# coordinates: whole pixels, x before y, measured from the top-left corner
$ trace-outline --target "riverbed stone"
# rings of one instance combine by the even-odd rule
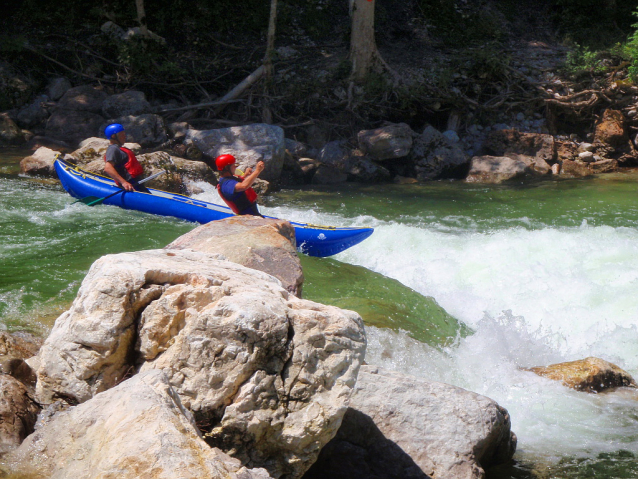
[[[540,376],[550,379],[562,382],[565,386],[578,390],[588,392],[600,392],[604,390],[622,387],[627,387],[636,388],[637,384],[631,375],[616,365],[602,359],[594,357],[589,357],[581,360],[559,363],[543,367],[542,366],[529,368],[528,370]]]
[[[451,142],[437,130],[431,126],[427,126],[421,135],[415,138],[410,155],[413,161],[417,179],[421,181],[443,178],[465,177],[470,165],[470,158],[465,154],[461,148]]]
[[[55,177],[54,161],[59,153],[46,147],[40,147],[31,155],[22,159],[20,162],[20,167],[21,173],[31,176],[38,176]]]
[[[260,178],[270,182],[277,182],[280,177],[284,162],[285,146],[284,130],[280,127],[266,124],[253,124],[220,129],[206,130],[189,129],[186,133],[186,141],[192,141],[202,152],[210,157],[215,158],[222,154],[231,154],[236,157],[238,168],[245,171],[249,167],[254,168],[258,161],[265,162],[265,170],[260,174]]]
[[[140,374],[78,406],[59,413],[27,438],[20,447],[4,459],[3,469],[8,472],[36,477],[60,478],[82,477],[130,479],[144,478],[165,479],[181,478],[248,479],[270,479],[264,469],[250,470],[218,449],[209,447],[202,438],[192,416],[184,407],[163,373],[156,370]]]
[[[486,155],[484,156],[477,156],[472,158],[470,170],[465,181],[471,183],[492,183],[497,184],[509,180],[525,176],[532,171],[528,162],[521,160],[503,156],[499,157]]]
[[[189,249],[206,253],[220,254],[230,261],[270,274],[280,280],[284,288],[296,296],[300,298],[304,279],[300,261],[297,253],[294,227],[288,221],[250,216],[234,216],[232,217],[202,225],[172,242],[165,249]]]
[[[404,157],[408,155],[412,147],[414,133],[410,127],[404,123],[390,124],[375,129],[360,131],[357,136],[360,149],[365,153],[369,155],[376,160],[385,160]]]
[[[421,479],[434,478],[457,479],[481,479],[485,477],[485,468],[510,461],[516,448],[516,437],[512,431],[508,412],[489,398],[454,386],[420,379],[371,365],[363,365],[360,370],[356,388],[338,434],[322,451],[318,460],[303,479],[349,479],[355,477],[382,479]]]
[[[298,299],[284,289],[276,278],[205,253],[186,250],[151,250],[102,257],[93,264],[70,309],[59,317],[39,354],[37,397],[44,405],[62,397],[72,403],[82,403],[118,384],[131,371],[163,370],[186,408],[193,412],[197,420],[209,425],[208,443],[230,452],[248,467],[264,467],[274,476],[299,477],[315,460],[320,450],[336,433],[346,409],[365,350],[365,335],[361,318],[357,313]]]

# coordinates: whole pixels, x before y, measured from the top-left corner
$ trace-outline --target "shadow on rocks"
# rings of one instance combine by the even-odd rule
[[[318,459],[301,479],[323,479],[328,477],[332,479],[431,479],[400,446],[385,437],[369,416],[352,408],[347,408],[339,433],[322,450]]]

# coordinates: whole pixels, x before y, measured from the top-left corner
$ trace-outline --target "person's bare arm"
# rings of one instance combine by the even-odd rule
[[[113,179],[117,182],[127,191],[134,191],[134,187],[119,174],[115,168],[110,162],[106,162],[104,169],[105,173],[109,175]]]
[[[252,186],[252,185],[259,175],[263,170],[265,166],[264,161],[259,161],[256,166],[254,171],[247,169],[248,174],[245,176],[241,182],[235,185],[235,192],[243,192]]]

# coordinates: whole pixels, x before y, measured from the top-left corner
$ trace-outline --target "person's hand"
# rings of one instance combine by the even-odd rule
[[[135,190],[132,184],[126,181],[122,183],[122,187],[127,191],[131,192],[135,191]]]
[[[242,176],[247,176],[251,174],[252,172],[252,168],[250,167],[248,167],[245,171]]]
[[[259,161],[256,166],[256,170],[259,174],[260,173],[264,170],[265,166],[264,162],[263,161]]]

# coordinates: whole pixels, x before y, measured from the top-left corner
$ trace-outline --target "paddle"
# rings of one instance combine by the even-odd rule
[[[123,189],[121,189],[105,197],[99,198],[94,196],[90,196],[79,199],[73,202],[72,204],[79,202],[81,202],[89,206],[100,204],[105,200],[125,191],[127,191]],[[138,184],[142,184],[155,178],[165,173],[165,171],[163,170],[139,181]]]

